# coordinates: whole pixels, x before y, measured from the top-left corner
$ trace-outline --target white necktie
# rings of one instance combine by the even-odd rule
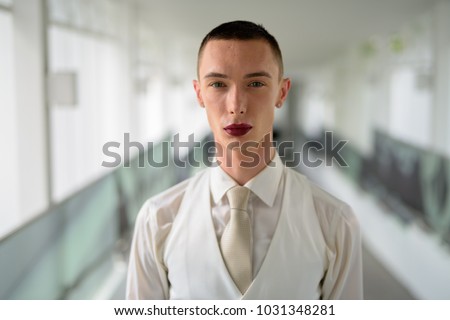
[[[251,250],[251,229],[249,217],[247,211],[247,205],[250,191],[247,187],[236,186],[227,191],[227,195],[230,206],[230,220],[223,233],[221,240],[221,248],[224,261],[230,274],[239,289],[243,295],[252,281]]]

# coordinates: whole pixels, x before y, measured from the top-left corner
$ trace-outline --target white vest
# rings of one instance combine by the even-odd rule
[[[321,230],[314,207],[310,186],[305,177],[292,172],[285,172],[285,183],[280,218],[267,253],[259,271],[243,296],[234,283],[225,266],[215,232],[211,215],[211,197],[209,187],[209,170],[205,170],[190,181],[171,231],[167,239],[163,258],[168,270],[168,277],[170,288],[170,299],[260,299],[264,300],[281,299],[298,299],[311,300],[320,299],[321,293],[320,283],[328,266],[325,239],[317,243],[310,230]],[[291,213],[282,208],[299,208]],[[311,222],[319,225],[311,228]]]

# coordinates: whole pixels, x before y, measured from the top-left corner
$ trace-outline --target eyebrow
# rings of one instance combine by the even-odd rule
[[[244,77],[245,79],[257,77],[263,77],[272,78],[272,76],[267,72],[263,71],[259,71],[259,72],[250,73],[245,75]],[[206,78],[224,78],[224,79],[228,78],[228,76],[224,74],[215,72],[210,72],[203,77]]]
[[[228,76],[227,75],[215,72],[211,72],[207,74],[203,77],[206,78],[228,78]]]
[[[248,78],[261,77],[265,77],[272,78],[270,74],[269,73],[264,71],[259,71],[261,72],[256,72],[245,75],[244,78]]]

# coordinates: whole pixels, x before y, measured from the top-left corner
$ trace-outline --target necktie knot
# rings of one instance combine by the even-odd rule
[[[236,186],[228,190],[226,194],[229,202],[230,208],[231,209],[236,209],[246,211],[247,209],[248,202],[250,191],[248,188],[240,186]]]

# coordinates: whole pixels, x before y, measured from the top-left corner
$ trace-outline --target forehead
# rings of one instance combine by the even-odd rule
[[[261,71],[263,70],[267,72],[274,73],[278,73],[278,67],[276,59],[269,44],[263,40],[210,40],[203,49],[199,58],[199,74],[210,72],[217,72],[226,73],[234,71],[250,72]],[[219,70],[211,70],[213,69],[221,69]]]

